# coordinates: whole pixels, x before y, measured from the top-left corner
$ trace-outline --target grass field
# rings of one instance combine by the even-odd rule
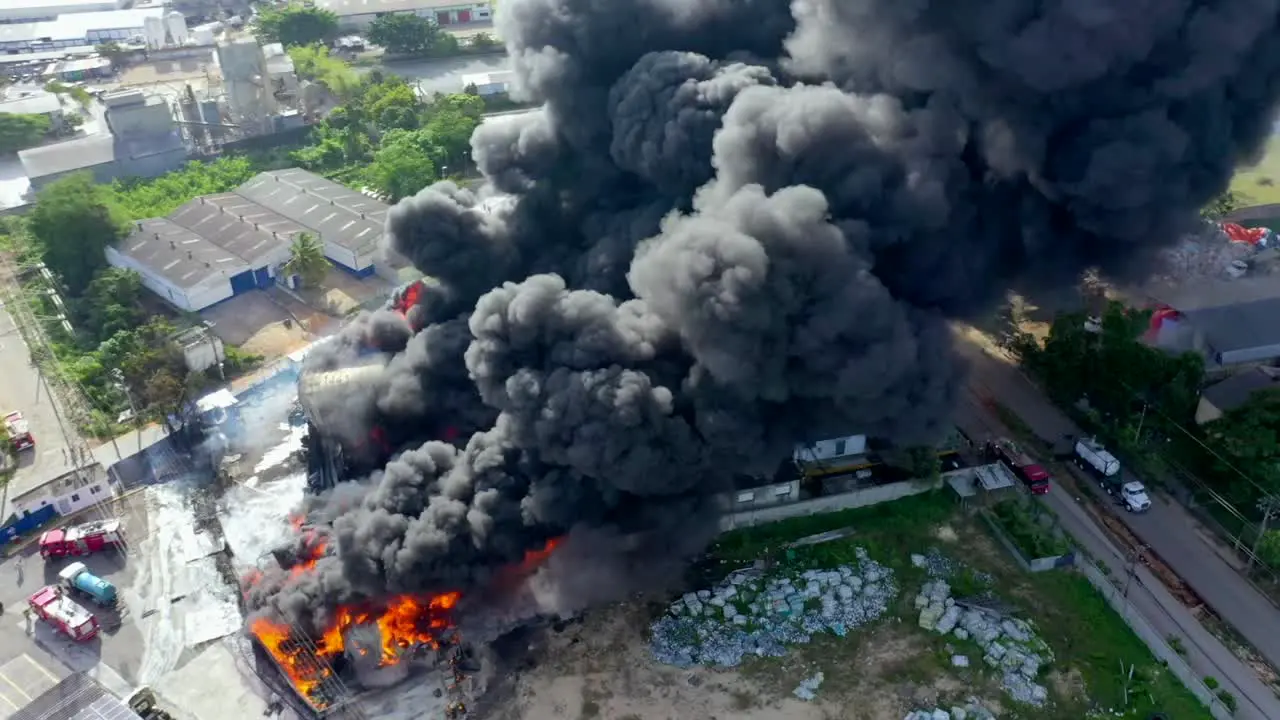
[[[1266,155],[1257,166],[1249,168],[1241,168],[1232,179],[1231,190],[1244,196],[1243,207],[1280,203],[1280,138],[1273,138],[1268,144]]]
[[[803,675],[820,668],[828,678],[823,691],[836,692],[859,681],[853,660],[862,644],[883,642],[887,632],[908,649],[893,672],[902,679],[948,688],[957,696],[972,694],[999,701],[1002,696],[994,679],[980,671],[957,674],[948,659],[961,642],[917,629],[912,597],[926,578],[924,571],[911,565],[910,555],[936,547],[966,568],[950,581],[959,596],[990,590],[1034,623],[1056,655],[1043,682],[1050,691],[1053,704],[1044,708],[1016,707],[1005,696],[1002,717],[1043,720],[1075,720],[1099,716],[1144,720],[1157,710],[1179,720],[1209,720],[1209,712],[1165,669],[1084,577],[1068,569],[1035,574],[1023,572],[992,540],[989,530],[958,510],[950,496],[938,491],[877,506],[788,520],[724,535],[714,552],[729,565],[769,556],[785,567],[831,567],[852,561],[855,547],[865,547],[872,557],[893,569],[902,591],[894,620],[857,631],[844,638],[818,636],[812,644],[797,647],[787,659],[754,659],[744,665],[744,672],[783,691],[793,687]],[[805,536],[848,526],[856,531],[838,541],[787,549],[782,544]],[[1132,666],[1134,679],[1128,681],[1129,706],[1125,706],[1127,670]]]

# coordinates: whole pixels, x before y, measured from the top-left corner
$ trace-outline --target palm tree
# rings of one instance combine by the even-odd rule
[[[299,276],[304,286],[315,286],[322,282],[329,268],[329,264],[324,254],[323,246],[315,236],[306,232],[299,232],[292,240],[290,248],[291,257],[285,264],[283,269],[286,274]]]

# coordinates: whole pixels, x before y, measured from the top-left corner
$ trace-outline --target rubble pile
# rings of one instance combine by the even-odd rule
[[[1185,236],[1175,245],[1162,252],[1161,256],[1162,262],[1156,271],[1154,278],[1169,284],[1198,280],[1222,279],[1227,277],[1228,269],[1234,261],[1250,262],[1258,256],[1261,249],[1246,243],[1232,242],[1219,226],[1213,223],[1206,223],[1196,232]],[[1254,266],[1254,274],[1276,272],[1274,265],[1263,263]]]
[[[671,605],[667,613],[652,624],[651,652],[659,662],[682,667],[704,664],[722,667],[736,667],[746,655],[782,657],[788,645],[808,643],[814,633],[827,631],[843,637],[851,629],[864,626],[886,615],[898,590],[891,570],[869,558],[864,548],[856,548],[856,563],[827,570],[807,570],[793,576],[764,577],[751,571],[736,572],[715,588],[686,594]]]
[[[946,580],[936,579],[925,583],[915,600],[915,607],[920,610],[919,627],[943,635],[952,635],[961,640],[973,639],[984,651],[983,660],[988,666],[1002,673],[1002,686],[1016,701],[1040,707],[1048,700],[1047,688],[1035,682],[1040,670],[1053,660],[1053,652],[1026,621],[1000,617],[987,611],[962,608],[951,596],[950,588]]]
[[[824,679],[824,674],[820,671],[814,675],[801,681],[798,686],[793,692],[796,697],[802,700],[809,701],[815,699],[817,690],[821,685]]]
[[[971,698],[964,706],[953,706],[948,710],[939,709],[914,711],[905,716],[903,720],[995,720],[995,715],[976,700]]]

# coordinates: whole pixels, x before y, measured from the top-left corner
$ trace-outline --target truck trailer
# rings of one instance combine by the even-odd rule
[[[1151,502],[1144,485],[1140,482],[1126,479],[1120,461],[1094,438],[1085,438],[1076,441],[1073,448],[1073,463],[1083,471],[1095,479],[1104,491],[1130,512],[1144,512],[1150,509]]]
[[[125,543],[120,520],[111,519],[58,529],[50,530],[42,534],[39,542],[40,554],[44,559],[74,556],[81,556],[113,549],[123,548]]]
[[[1001,438],[987,442],[986,453],[988,459],[998,461],[1007,466],[1020,481],[1035,495],[1047,494],[1050,489],[1051,476],[1045,468],[1025,453],[1011,440]]]
[[[114,607],[118,600],[117,590],[113,584],[91,573],[83,562],[74,562],[64,568],[59,573],[60,584],[74,594],[80,594],[88,598],[98,605],[105,607]]]

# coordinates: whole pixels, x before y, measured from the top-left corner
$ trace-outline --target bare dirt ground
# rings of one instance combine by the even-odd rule
[[[983,677],[950,668],[950,653],[940,650],[934,638],[905,621],[889,620],[843,638],[819,632],[810,643],[794,647],[785,658],[753,658],[735,670],[717,670],[705,667],[684,669],[658,664],[648,649],[648,627],[654,615],[666,607],[637,601],[596,610],[558,632],[553,627],[536,633],[530,641],[524,659],[505,687],[493,688],[480,710],[480,720],[687,720],[900,720],[906,713],[977,694],[988,708],[998,712],[1000,695]],[[987,537],[967,529],[962,536],[949,526],[941,526],[935,536],[945,547],[966,549],[990,557],[1002,557]],[[791,696],[798,683],[820,671],[825,675],[816,700],[806,703]],[[1051,678],[1058,688],[1080,683],[1076,673]],[[908,589],[900,602],[910,603]]]
[[[211,57],[153,61],[131,66],[121,72],[116,82],[124,86],[135,86],[191,80],[217,80],[220,76],[218,67]]]
[[[330,268],[319,289],[301,291],[300,295],[317,310],[339,316],[344,316],[376,298],[384,297],[393,289],[392,284],[377,276],[358,278],[337,268]]]
[[[290,309],[263,291],[255,291],[222,302],[201,312],[201,317],[212,325],[213,332],[226,343],[232,344],[247,352],[263,356],[268,361],[281,357],[302,347],[313,339],[310,318],[296,318]]]

